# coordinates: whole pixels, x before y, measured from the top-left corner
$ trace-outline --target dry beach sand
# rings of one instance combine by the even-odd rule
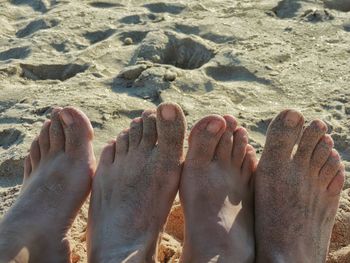
[[[30,144],[54,105],[62,106],[73,105],[82,109],[91,119],[95,132],[95,150],[98,157],[103,145],[129,124],[130,119],[140,115],[143,109],[153,107],[163,101],[172,101],[182,105],[190,127],[202,116],[209,113],[232,114],[250,131],[252,143],[260,153],[264,142],[266,129],[272,117],[279,111],[287,107],[297,108],[309,119],[317,117],[327,122],[336,146],[346,164],[347,176],[350,169],[350,0],[256,0],[222,1],[211,0],[195,1],[165,1],[121,0],[117,1],[29,0],[2,0],[0,7],[0,216],[8,210],[18,194],[22,178],[23,161]],[[348,179],[343,193],[335,227],[328,262],[350,262],[350,180]],[[177,262],[181,249],[183,219],[180,206],[175,204],[160,246],[160,262]],[[86,262],[85,235],[88,203],[79,214],[70,234],[73,262]]]

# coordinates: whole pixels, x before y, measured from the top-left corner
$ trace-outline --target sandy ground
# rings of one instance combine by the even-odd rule
[[[337,149],[346,163],[347,176],[350,171],[350,45],[350,2],[346,0],[298,0],[184,1],[168,2],[125,0],[104,2],[61,0],[7,0],[0,3],[0,216],[11,206],[18,193],[22,178],[23,161],[32,140],[38,132],[44,120],[48,118],[52,107],[71,105],[81,108],[91,119],[96,134],[95,149],[97,157],[104,144],[127,126],[132,118],[139,116],[143,109],[154,107],[164,101],[174,101],[182,106],[186,114],[190,129],[199,118],[209,113],[232,114],[250,131],[252,144],[260,154],[264,142],[266,129],[272,117],[280,110],[289,107],[301,110],[308,120],[319,117],[328,124]],[[338,231],[333,238],[329,262],[350,262],[349,238],[350,218],[347,206],[350,200],[347,189],[343,194],[341,209],[338,214]],[[161,262],[176,262],[179,253],[182,236],[181,216],[176,213],[170,234],[162,243]],[[86,262],[85,249],[86,205],[79,215],[71,234],[74,262]],[[344,187],[350,189],[350,179]]]

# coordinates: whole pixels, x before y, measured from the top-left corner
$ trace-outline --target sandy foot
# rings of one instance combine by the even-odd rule
[[[134,119],[129,128],[120,134],[117,139],[105,147],[94,179],[89,213],[88,234],[88,248],[89,262],[156,262],[156,248],[159,234],[165,222],[178,189],[183,159],[183,144],[185,133],[185,117],[179,106],[165,103],[160,105],[156,112],[150,110],[143,113],[141,118]]]
[[[70,262],[70,252],[66,234],[90,190],[92,177],[95,167],[95,161],[91,142],[93,135],[93,131],[89,121],[83,113],[73,108],[53,109],[51,121],[47,121],[44,125],[39,136],[33,141],[29,155],[26,159],[25,163],[24,180],[20,195],[15,204],[5,216],[0,225],[0,262],[61,262]]]
[[[312,122],[302,131],[304,120],[302,115],[296,111],[286,110],[278,115],[272,122],[268,130],[266,144],[256,172],[255,195],[255,210],[256,218],[255,222],[257,254],[257,262],[308,262],[312,263],[319,262],[325,262],[332,228],[339,201],[339,197],[344,181],[344,168],[341,163],[339,155],[333,148],[333,141],[329,135],[325,135],[327,127],[322,121],[316,120]],[[291,154],[302,132],[302,135],[295,154]]]
[[[256,165],[256,158],[254,149],[248,143],[248,135],[244,128],[237,128],[237,121],[231,116],[223,116],[212,115],[204,118],[196,124],[192,130],[189,140],[189,150],[185,162],[181,181],[180,192],[181,201],[184,208],[185,222],[185,237],[183,253],[181,262],[196,262],[200,263],[209,262],[254,262],[254,235],[252,175]]]

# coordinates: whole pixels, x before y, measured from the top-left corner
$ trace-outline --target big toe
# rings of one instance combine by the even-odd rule
[[[173,157],[177,159],[181,158],[183,155],[183,148],[185,135],[185,131],[186,123],[184,114],[181,108],[177,104],[169,103],[163,103],[158,106],[157,111],[157,120],[156,120],[158,139],[158,146],[160,153],[164,154],[168,157]]]
[[[60,116],[62,123],[65,139],[65,152],[70,154],[77,155],[85,154],[86,153],[91,154],[91,143],[93,136],[93,129],[90,122],[88,118],[84,113],[79,110],[72,107],[66,107],[60,112]]]
[[[304,123],[304,119],[301,113],[293,110],[285,110],[276,116],[272,121],[268,129],[266,141],[262,158],[263,156],[272,156],[276,160],[281,159],[285,160],[290,158],[294,147],[300,135]]]
[[[216,115],[211,115],[205,117],[195,124],[191,131],[189,139],[189,147],[186,159],[187,164],[193,166],[200,165],[204,165],[209,163],[213,160],[217,147],[222,136],[226,129],[226,124],[225,119],[220,116]]]

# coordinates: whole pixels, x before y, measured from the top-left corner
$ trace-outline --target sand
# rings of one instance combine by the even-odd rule
[[[126,0],[98,2],[88,1],[8,0],[0,3],[0,216],[10,207],[18,194],[22,178],[23,160],[33,139],[37,134],[42,124],[48,117],[53,106],[73,105],[82,109],[91,120],[95,131],[95,152],[98,157],[104,144],[127,126],[132,118],[139,116],[143,109],[154,107],[164,101],[174,101],[182,106],[186,114],[190,129],[199,118],[209,113],[232,114],[250,131],[252,145],[261,153],[267,127],[272,117],[280,110],[291,107],[301,111],[307,119],[320,118],[328,124],[337,148],[345,162],[348,176],[350,171],[350,45],[350,2],[346,0],[305,1],[297,0],[185,1],[167,2]],[[349,194],[345,190],[332,243],[329,262],[350,262],[350,235]],[[172,235],[167,235],[162,243],[161,262],[175,262],[181,250],[182,226],[181,216],[175,215],[176,223],[167,228]],[[80,213],[71,232],[73,255],[74,262],[86,262],[85,250],[86,204]],[[349,178],[344,189],[350,188]]]

